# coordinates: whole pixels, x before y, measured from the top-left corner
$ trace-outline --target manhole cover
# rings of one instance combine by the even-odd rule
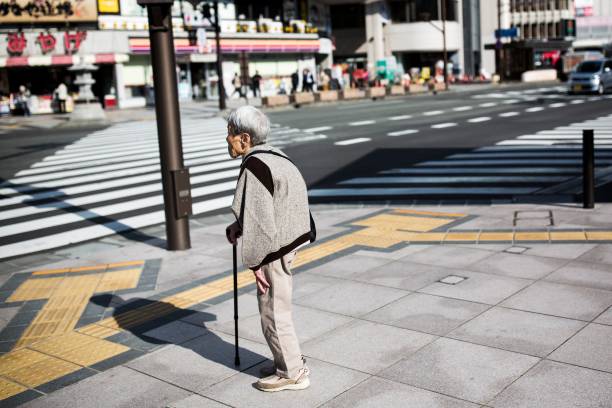
[[[445,284],[454,285],[455,285],[467,279],[467,277],[463,277],[454,275],[450,275],[438,281]]]
[[[528,224],[530,226],[554,226],[553,214],[551,210],[526,210],[522,211],[514,211],[513,222],[513,226],[517,226],[519,222],[524,225],[524,224]]]

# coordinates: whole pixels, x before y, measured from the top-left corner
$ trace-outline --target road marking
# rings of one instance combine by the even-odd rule
[[[464,111],[472,110],[474,106],[459,106],[461,107],[457,107],[453,108],[453,111],[459,111],[457,112]]]
[[[334,129],[330,126],[319,126],[321,127],[317,127],[306,129],[304,129],[304,132],[313,133]]]
[[[332,188],[326,189],[312,189],[309,193],[309,197],[363,197],[390,196],[443,195],[447,196],[454,195],[524,195],[533,193],[539,189],[538,187],[507,187],[503,188],[489,187],[443,187],[401,188],[390,188],[342,188],[336,189]]]
[[[523,173],[542,174],[580,174],[582,167],[518,167],[514,166],[511,168],[498,168],[494,167],[486,168],[477,167],[437,168],[401,168],[388,170],[380,172],[380,174],[488,174],[519,174]]]
[[[494,102],[488,102],[486,103],[482,103],[478,105],[481,107],[493,107],[498,105],[498,103]]]
[[[368,125],[376,123],[376,121],[374,120],[365,120],[363,121],[351,122],[347,125],[352,126],[359,126]]]
[[[418,132],[418,130],[414,129],[409,129],[405,130],[392,132],[390,132],[386,135],[391,136],[400,136],[409,134],[413,134]]]
[[[371,141],[371,138],[354,138],[356,139],[351,139],[340,141],[333,143],[336,145],[343,146],[366,142]]]
[[[438,129],[447,128],[457,126],[457,123],[449,122],[447,123],[443,123],[432,125],[431,128]]]
[[[536,107],[532,107],[525,110],[525,112],[531,113],[536,112],[538,112],[544,110],[544,107],[539,107],[540,106]]]
[[[585,103],[585,100],[583,99],[575,99],[577,100],[573,100],[569,103],[574,104],[580,104]]]
[[[422,114],[425,116],[430,116],[439,115],[444,113],[444,111],[440,110],[435,110],[433,111],[429,111]]]
[[[504,100],[503,104],[515,104],[521,101],[517,99],[509,99],[505,101]]]
[[[491,117],[485,116],[483,117],[478,117],[470,119],[466,122],[473,123],[478,123],[487,121],[491,120]]]
[[[515,175],[513,176],[479,176],[429,177],[365,177],[349,179],[338,183],[340,185],[353,185],[372,184],[374,185],[383,184],[387,185],[392,184],[437,184],[460,183],[505,183],[509,182],[516,183],[527,183],[562,182],[568,180],[568,176],[531,176]]]
[[[548,105],[548,107],[553,108],[557,108],[566,106],[566,103],[560,102],[556,103],[555,103]]]
[[[399,116],[395,116],[389,117],[389,120],[395,121],[399,120],[403,120],[412,118],[412,115],[401,115]]]
[[[502,117],[511,117],[519,115],[519,112],[513,111],[509,112],[500,113],[499,116]]]

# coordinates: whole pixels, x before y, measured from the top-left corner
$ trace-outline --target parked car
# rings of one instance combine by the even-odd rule
[[[612,87],[612,59],[603,59],[594,61],[582,61],[570,74],[568,82],[568,93],[571,94],[582,92],[594,92],[599,94],[603,94]]]

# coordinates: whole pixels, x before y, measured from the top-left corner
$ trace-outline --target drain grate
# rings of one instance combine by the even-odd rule
[[[467,279],[467,277],[465,277],[454,275],[450,275],[446,277],[439,280],[438,282],[450,285],[455,285]]]
[[[521,254],[530,248],[517,246],[512,246],[512,247],[506,249],[504,252],[514,254]]]

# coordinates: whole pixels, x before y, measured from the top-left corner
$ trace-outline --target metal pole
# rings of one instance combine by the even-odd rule
[[[178,98],[177,81],[171,15],[172,0],[138,0],[138,4],[148,6],[148,15],[155,96],[155,104],[160,156],[161,171],[163,190],[167,246],[168,250],[184,250],[191,248],[188,218],[184,216],[178,217],[178,187],[175,182],[174,174],[184,169]]]
[[[594,169],[595,165],[594,163],[595,159],[594,154],[594,132],[591,128],[587,130],[583,130],[583,208],[588,209],[594,208],[595,194],[595,184]]]
[[[224,86],[223,81],[222,58],[222,52],[220,42],[220,29],[219,6],[219,1],[215,0],[214,4],[215,16],[215,31],[216,53],[216,67],[218,79],[218,84],[219,106],[220,111],[226,110],[226,98]]]
[[[443,68],[443,73],[445,88],[448,92],[448,77],[447,73],[448,57],[446,41],[446,0],[441,0],[442,8],[442,24],[443,46],[443,57],[444,61]]]
[[[498,37],[496,40],[496,52],[497,68],[499,77],[499,81],[502,82],[504,78],[503,55],[503,46],[501,40],[501,13],[502,15],[501,6],[501,0],[497,0],[498,18]]]
[[[235,365],[238,366],[240,365],[239,349],[238,328],[238,299],[237,276],[237,245],[232,245],[233,251],[233,275],[234,297],[234,317],[235,339]]]

